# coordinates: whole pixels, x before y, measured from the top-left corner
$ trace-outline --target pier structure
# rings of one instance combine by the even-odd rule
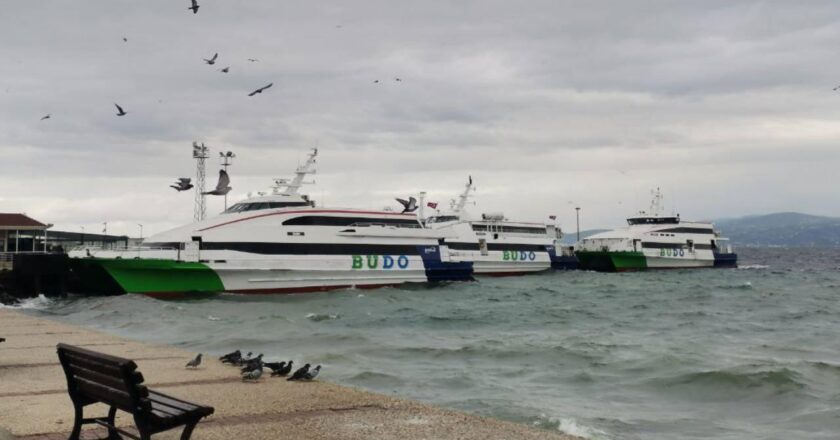
[[[481,417],[408,400],[329,383],[330,366],[326,364],[318,380],[310,382],[290,382],[282,378],[264,376],[255,383],[242,382],[238,369],[217,361],[218,353],[205,353],[204,361],[197,369],[185,369],[185,363],[196,355],[180,348],[138,342],[5,309],[0,309],[0,337],[6,339],[0,345],[0,440],[6,436],[16,440],[56,440],[68,438],[73,425],[74,411],[67,390],[67,384],[56,353],[56,345],[61,342],[130,359],[136,362],[150,388],[187,400],[214,407],[216,412],[196,426],[193,438],[209,440],[239,438],[258,440],[284,438],[300,440],[344,439],[351,440],[414,440],[425,439],[456,440],[516,439],[527,440],[581,440],[555,431],[536,429],[525,425]],[[86,425],[81,438],[108,438],[105,428]],[[135,422],[127,413],[117,412],[116,425],[131,430]],[[285,341],[276,349],[286,353],[296,353],[296,341]],[[106,415],[108,407],[90,407],[84,415],[88,417]],[[170,431],[152,438],[175,439],[179,433]]]

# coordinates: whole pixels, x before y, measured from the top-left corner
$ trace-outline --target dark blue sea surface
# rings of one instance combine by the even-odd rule
[[[322,379],[595,439],[838,439],[840,428],[840,249],[740,249],[740,269],[666,271],[612,274],[585,272],[559,272],[439,286],[342,291],[318,294],[257,296],[221,295],[192,300],[162,301],[138,295],[29,301],[24,308],[28,313],[94,328],[138,340],[170,344],[198,352],[220,354],[237,348],[264,353],[267,359],[324,364]]]

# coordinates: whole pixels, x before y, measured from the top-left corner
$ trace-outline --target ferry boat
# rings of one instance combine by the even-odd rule
[[[482,214],[480,218],[473,218],[466,208],[467,203],[475,189],[471,176],[458,199],[452,203],[451,212],[435,215],[424,219],[425,226],[436,231],[446,232],[450,235],[442,240],[441,253],[447,256],[449,260],[471,263],[475,275],[509,276],[538,272],[552,268],[552,259],[555,255],[556,242],[561,236],[561,230],[553,222],[535,223],[510,221],[501,213],[492,213]],[[424,202],[421,196],[420,207],[422,209]]]
[[[235,204],[218,216],[150,236],[138,249],[114,250],[78,250],[70,253],[71,269],[87,291],[108,290],[161,296],[207,292],[256,293],[295,293],[356,287],[367,288],[433,281],[471,280],[472,266],[468,263],[446,261],[438,242],[447,238],[446,231],[425,228],[415,214],[347,208],[330,209],[316,206],[308,196],[298,193],[306,175],[315,173],[317,150],[313,150],[304,164],[298,167],[292,180],[276,180],[271,194],[259,194]]]
[[[627,227],[597,234],[580,240],[576,246],[576,254],[581,269],[601,271],[627,271],[653,269],[737,267],[737,254],[733,251],[728,239],[715,230],[713,223],[686,221],[682,220],[679,215],[662,215],[662,196],[658,188],[653,197],[649,211],[641,211],[638,215],[627,219]]]

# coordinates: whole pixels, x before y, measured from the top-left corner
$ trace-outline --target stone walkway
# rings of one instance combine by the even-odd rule
[[[73,424],[73,408],[66,391],[66,380],[56,357],[55,344],[64,342],[135,360],[149,387],[187,400],[215,407],[216,412],[197,426],[192,439],[217,439],[246,438],[250,440],[288,438],[297,440],[322,439],[406,439],[476,439],[539,439],[574,440],[570,436],[531,428],[523,425],[480,417],[320,381],[303,383],[265,377],[257,383],[242,383],[235,369],[208,357],[197,370],[186,370],[183,365],[195,355],[176,348],[134,342],[91,330],[33,317],[11,310],[0,310],[0,336],[7,339],[0,344],[0,439],[5,440],[4,430],[19,439],[34,440],[66,439]],[[106,437],[104,429],[92,428],[83,432],[86,439]],[[89,406],[85,416],[107,413],[105,406]],[[177,439],[181,431],[176,430],[154,436],[160,439]],[[118,414],[118,426],[132,427],[132,419]]]

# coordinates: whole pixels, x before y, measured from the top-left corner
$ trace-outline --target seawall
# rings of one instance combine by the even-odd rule
[[[235,438],[264,439],[293,438],[297,440],[320,439],[477,439],[536,439],[573,440],[578,438],[518,424],[481,417],[321,381],[307,382],[291,382],[278,378],[264,377],[257,383],[242,383],[235,368],[222,364],[211,356],[206,356],[200,368],[188,371],[183,365],[196,354],[173,347],[136,342],[88,329],[30,316],[14,310],[0,310],[0,341],[0,439],[4,439],[3,429],[18,439],[67,439],[73,423],[73,409],[66,390],[66,380],[57,359],[55,345],[62,342],[132,359],[137,363],[149,387],[183,399],[215,407],[215,414],[200,423],[193,434],[193,439],[226,439]],[[83,438],[103,438],[107,432],[101,428],[90,428]],[[108,409],[98,405],[86,410],[86,417],[104,415]],[[118,413],[117,424],[124,427],[133,426],[132,420],[123,413]],[[177,429],[152,437],[162,439],[177,438],[181,431]]]

